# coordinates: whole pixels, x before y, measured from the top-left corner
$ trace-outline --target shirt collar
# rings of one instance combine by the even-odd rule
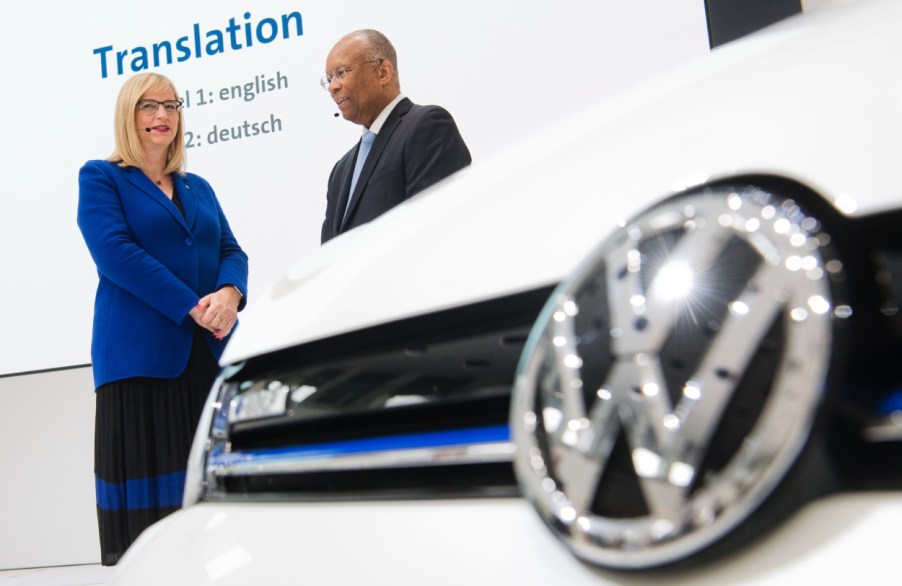
[[[377,117],[369,128],[362,128],[362,134],[368,131],[378,134],[391,112],[400,101],[405,98],[404,93],[399,93],[399,95],[386,106]]]

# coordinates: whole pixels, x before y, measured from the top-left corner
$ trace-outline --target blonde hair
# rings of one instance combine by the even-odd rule
[[[177,97],[178,93],[172,81],[163,75],[148,72],[138,74],[127,80],[120,90],[115,107],[114,124],[115,150],[106,160],[113,162],[118,162],[121,167],[132,166],[146,170],[146,163],[139,137],[139,130],[135,124],[135,114],[138,101],[148,92],[170,91]],[[186,150],[184,142],[184,131],[183,116],[180,111],[178,119],[178,128],[174,139],[169,146],[166,165],[164,169],[165,174],[176,173],[183,174],[186,160]]]

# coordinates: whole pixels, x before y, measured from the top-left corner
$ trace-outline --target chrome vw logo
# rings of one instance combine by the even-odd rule
[[[828,279],[839,263],[823,261],[825,238],[817,221],[805,215],[792,201],[777,199],[761,191],[720,188],[675,199],[648,210],[604,242],[553,295],[532,331],[519,367],[512,404],[511,425],[516,448],[515,466],[521,487],[548,525],[580,558],[610,568],[647,568],[680,561],[724,538],[764,502],[795,461],[808,436],[824,388],[829,362],[832,320],[846,309],[833,307]]]

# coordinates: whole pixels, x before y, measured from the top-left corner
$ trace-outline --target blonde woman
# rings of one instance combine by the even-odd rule
[[[102,563],[113,566],[142,530],[180,507],[188,454],[203,403],[218,370],[218,360],[246,302],[248,261],[231,230],[211,185],[201,177],[185,172],[184,117],[175,86],[167,77],[153,73],[141,73],[127,80],[119,92],[114,118],[116,150],[107,160],[89,160],[79,171],[78,224],[98,271],[91,350],[96,399],[95,477]]]

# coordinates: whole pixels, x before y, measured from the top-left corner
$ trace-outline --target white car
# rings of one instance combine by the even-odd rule
[[[902,2],[834,2],[715,50],[706,58],[580,114],[488,163],[475,165],[303,259],[249,309],[227,350],[194,445],[184,508],[148,529],[117,566],[114,584],[530,584],[689,583],[698,584],[895,583],[901,579],[895,546],[902,523],[902,332],[902,179]]]

